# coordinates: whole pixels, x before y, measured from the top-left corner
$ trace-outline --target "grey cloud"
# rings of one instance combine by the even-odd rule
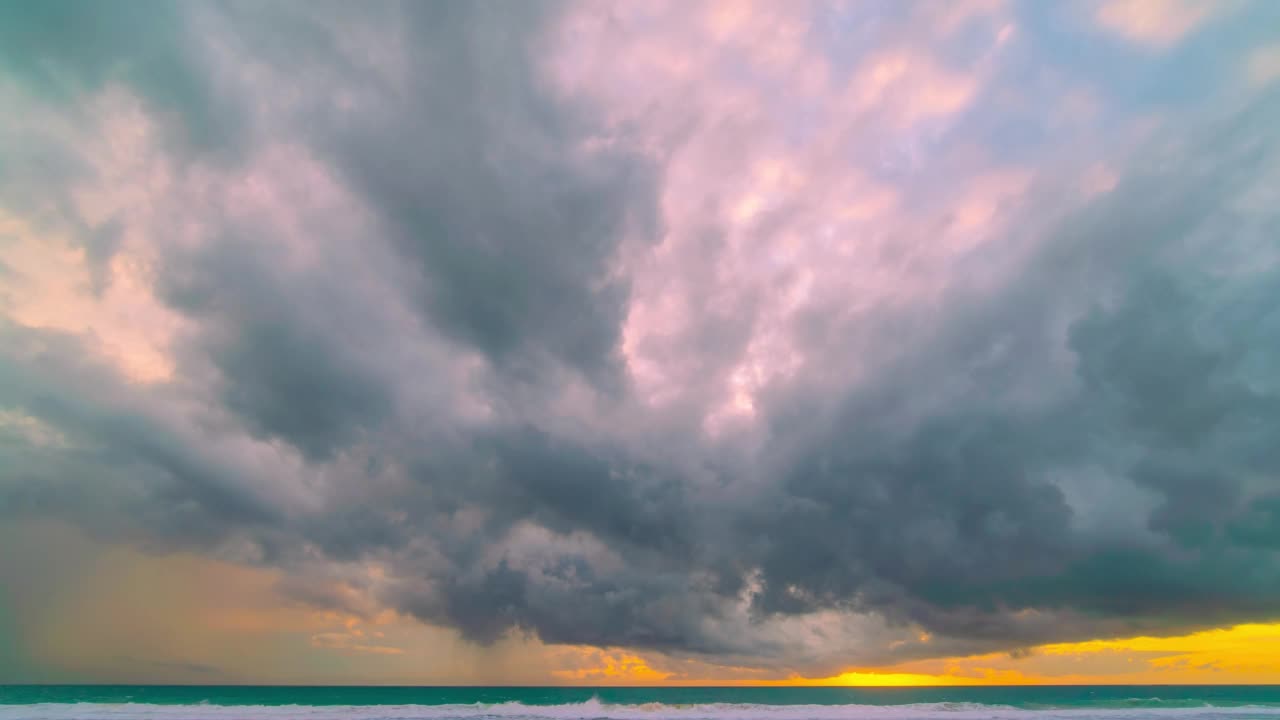
[[[170,127],[180,145],[197,149],[226,149],[238,143],[243,121],[221,97],[199,54],[190,51],[199,37],[191,17],[180,8],[160,2],[142,2],[119,6],[83,3],[72,0],[52,0],[46,3],[0,2],[0,62],[6,73],[28,89],[61,104],[68,114],[82,112],[76,105],[82,94],[115,82],[128,85],[155,107],[160,118],[175,114],[181,119]]]
[[[1241,380],[1241,354],[1208,348],[1196,338],[1195,328],[1220,309],[1208,298],[1193,303],[1171,283],[1194,284],[1195,269],[1183,268],[1183,278],[1148,280],[1139,266],[1127,264],[1115,274],[1127,286],[1112,309],[1092,311],[1074,323],[1070,336],[1081,386],[1047,416],[1024,416],[983,438],[983,416],[968,415],[941,433],[951,465],[932,466],[933,492],[948,492],[941,507],[924,506],[913,516],[874,524],[882,528],[903,528],[891,548],[912,539],[914,526],[932,527],[976,499],[984,520],[1001,519],[996,523],[949,522],[939,540],[944,564],[964,561],[966,545],[988,541],[1001,546],[1020,525],[1005,518],[1032,519],[1031,536],[1014,543],[1024,562],[1006,556],[1007,548],[979,546],[975,558],[1015,574],[1003,579],[973,568],[951,575],[939,567],[917,579],[907,573],[927,552],[880,551],[890,578],[911,590],[899,607],[913,613],[914,601],[929,601],[914,619],[945,633],[978,635],[1015,629],[997,621],[1005,608],[1070,608],[1102,620],[1125,620],[1135,627],[1221,621],[1267,615],[1276,602],[1275,555],[1232,544],[1224,534],[1253,503],[1265,503],[1275,457],[1258,429],[1274,425],[1274,394],[1249,389]],[[1107,542],[1065,530],[1071,512],[1037,475],[1047,467],[1089,463],[1107,465],[1163,498],[1145,523],[1158,540],[1152,544]],[[1258,348],[1269,342],[1255,325],[1233,326],[1229,346]],[[937,454],[926,434],[904,447],[910,458],[926,460]],[[979,614],[980,626],[956,628],[950,622],[977,607],[998,611]],[[1057,635],[1098,633],[1098,625],[1085,624],[1074,631],[1059,626]],[[1271,272],[1250,278],[1261,289],[1274,280]],[[1012,470],[1014,484],[985,494]],[[897,491],[909,475],[888,474]],[[813,528],[813,538],[831,537],[831,529]],[[911,507],[900,500],[891,507]]]
[[[1228,529],[1274,492],[1275,456],[1264,430],[1280,421],[1275,392],[1251,376],[1258,349],[1274,346],[1274,329],[1255,322],[1217,324],[1215,320],[1274,284],[1275,270],[1214,273],[1214,249],[1255,219],[1232,211],[1232,199],[1260,181],[1275,147],[1258,145],[1258,125],[1269,106],[1235,117],[1203,147],[1187,144],[1182,163],[1128,178],[1108,197],[1065,221],[1045,249],[1007,289],[972,303],[958,296],[937,340],[912,349],[912,363],[849,398],[787,470],[775,501],[752,528],[769,539],[764,556],[768,586],[758,602],[768,612],[794,612],[849,603],[913,621],[946,636],[1013,641],[1028,631],[1013,619],[1017,610],[1077,611],[1086,622],[1061,623],[1048,633],[1064,637],[1272,616],[1280,598],[1274,553],[1231,543]],[[1095,537],[1072,528],[1073,509],[1047,475],[1052,469],[1105,466],[1163,498],[1145,523],[1157,539],[1151,543]],[[1011,392],[1040,361],[1063,309],[1073,314],[1065,340],[1074,358],[1074,378],[1050,404],[1017,405]],[[965,387],[923,421],[902,432],[894,409],[913,406],[913,396]],[[1016,349],[985,369],[974,361],[1001,342]],[[1042,362],[1039,382],[1062,386]]]
[[[369,24],[370,17],[348,17],[340,5],[323,5],[315,18],[298,18],[281,7],[231,6],[225,18],[251,28],[238,40],[285,81],[301,72],[322,74],[339,90],[359,90],[371,109],[320,114],[308,103],[290,120],[374,218],[360,235],[336,237],[329,227],[308,227],[315,243],[390,244],[407,276],[388,282],[419,310],[421,326],[434,344],[481,352],[505,382],[544,394],[548,376],[568,368],[607,392],[622,393],[625,384],[617,351],[628,289],[609,267],[624,233],[654,233],[653,173],[647,161],[626,150],[584,151],[582,144],[594,127],[589,110],[549,96],[532,54],[553,5],[428,4],[382,4],[370,9],[375,31],[395,34],[412,72],[394,83],[335,49],[334,33],[349,24]],[[286,277],[272,272],[268,255],[255,256],[254,228],[233,228],[245,240],[229,240],[208,253],[170,257],[164,291],[172,306],[202,322],[201,344],[225,378],[224,402],[258,434],[285,439],[315,460],[328,457],[394,415],[396,388],[424,378],[375,372],[363,351],[418,330],[386,324],[379,309],[359,297],[361,280],[326,267],[314,277]],[[420,367],[427,379],[441,368]]]
[[[400,21],[410,40],[404,44],[408,64],[431,71],[412,73],[402,85],[379,97],[376,110],[322,131],[321,143],[356,188],[379,210],[383,226],[407,261],[422,273],[421,304],[430,321],[460,342],[480,350],[501,368],[524,377],[547,360],[581,371],[594,382],[612,386],[620,382],[617,349],[627,290],[623,282],[609,277],[609,264],[624,232],[653,233],[653,172],[639,156],[622,151],[585,152],[581,144],[595,129],[586,110],[550,96],[539,73],[535,51],[549,5],[444,4],[406,6]]]
[[[253,435],[286,439],[310,458],[320,460],[330,457],[336,448],[356,442],[363,428],[373,428],[393,411],[392,390],[363,357],[369,321],[359,314],[365,307],[343,290],[341,270],[317,276],[279,274],[271,257],[259,254],[255,243],[227,239],[207,251],[172,258],[169,272],[162,278],[161,292],[171,305],[199,322],[202,330],[187,352],[210,360],[222,376],[222,403],[242,418]]]
[[[109,370],[86,360],[78,338],[55,332],[3,327],[0,331],[7,352],[0,359],[0,407],[16,408],[59,432],[58,438],[36,440],[8,448],[8,472],[0,484],[0,514],[51,513],[69,516],[97,531],[132,538],[156,537],[162,544],[209,548],[239,527],[271,523],[284,513],[267,488],[253,487],[254,480],[192,442],[192,437],[168,429],[150,401],[127,397],[131,389]]]

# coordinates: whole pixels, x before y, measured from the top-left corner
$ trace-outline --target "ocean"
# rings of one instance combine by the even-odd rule
[[[1105,720],[1280,720],[1280,686],[1074,686],[919,688],[753,687],[646,687],[642,688],[516,687],[384,687],[96,686],[0,686],[0,720],[199,720],[205,718],[224,720],[488,720],[858,720],[1083,720],[1093,718]]]

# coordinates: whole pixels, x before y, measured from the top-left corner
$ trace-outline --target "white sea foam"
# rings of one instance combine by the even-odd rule
[[[501,720],[803,720],[1040,720],[1252,720],[1280,720],[1280,706],[1150,708],[1065,708],[1037,710],[970,703],[940,703],[889,705],[820,705],[718,704],[674,705],[655,703],[632,705],[602,703],[595,699],[582,703],[540,706],[517,703],[450,705],[370,705],[324,706],[302,705],[266,706],[198,704],[182,705],[75,703],[0,705],[0,720],[484,720],[490,718]]]

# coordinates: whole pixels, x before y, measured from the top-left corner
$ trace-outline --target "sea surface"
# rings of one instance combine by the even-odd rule
[[[489,720],[856,720],[1086,720],[1280,720],[1280,686],[1068,686],[1046,687],[887,688],[682,687],[666,688],[465,687],[268,687],[244,686],[0,686],[0,720],[124,720],[128,719],[191,720],[210,718],[221,720]]]

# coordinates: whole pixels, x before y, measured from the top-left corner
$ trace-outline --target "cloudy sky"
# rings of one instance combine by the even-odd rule
[[[0,606],[0,681],[579,683],[690,682],[1280,681],[1280,500],[1280,3],[1231,1],[974,2],[123,3],[0,1]]]

